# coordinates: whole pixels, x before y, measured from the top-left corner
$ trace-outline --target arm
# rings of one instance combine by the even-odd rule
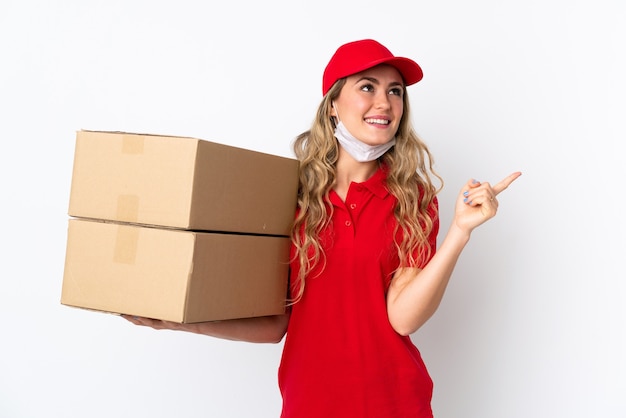
[[[190,332],[235,341],[243,341],[257,343],[277,343],[281,341],[286,332],[287,326],[289,319],[289,312],[282,315],[237,319],[186,324],[125,315],[123,317],[134,324],[151,327],[158,330],[166,329]]]
[[[468,182],[460,192],[456,202],[454,219],[440,247],[430,261],[423,269],[415,268],[402,268],[396,272],[391,282],[387,296],[387,306],[389,319],[392,326],[399,334],[408,335],[420,328],[436,311],[443,297],[448,283],[459,257],[469,240],[472,232],[475,228],[494,217],[497,211],[498,201],[494,198],[522,174],[518,172],[510,175],[493,187],[488,183],[481,183],[474,181]]]

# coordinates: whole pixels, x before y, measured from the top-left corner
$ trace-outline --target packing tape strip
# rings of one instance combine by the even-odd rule
[[[136,259],[140,228],[138,227],[123,225],[118,225],[117,230],[113,259],[114,262],[125,264],[135,264]]]
[[[144,151],[144,136],[140,135],[122,135],[122,154],[142,154]]]
[[[117,201],[117,210],[116,215],[118,220],[129,222],[137,222],[138,218],[139,204],[139,195],[119,195]]]

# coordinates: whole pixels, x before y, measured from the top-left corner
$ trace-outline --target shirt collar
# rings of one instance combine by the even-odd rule
[[[363,186],[367,188],[372,193],[376,196],[382,199],[386,197],[389,193],[389,192],[386,186],[386,181],[388,173],[388,169],[385,165],[381,165],[375,173],[371,177],[361,184]]]
[[[365,181],[360,183],[352,183],[362,189],[363,188],[367,189],[371,193],[378,198],[383,199],[389,194],[389,192],[386,186],[386,181],[388,172],[388,168],[382,164],[371,177]],[[330,197],[330,202],[335,206],[343,203],[334,190],[331,190]]]

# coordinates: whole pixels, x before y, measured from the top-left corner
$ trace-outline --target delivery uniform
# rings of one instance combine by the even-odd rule
[[[334,209],[331,225],[320,235],[326,257],[307,278],[303,297],[292,308],[279,371],[279,385],[283,399],[282,418],[431,418],[432,414],[430,405],[433,385],[419,352],[409,337],[398,335],[389,323],[386,305],[386,291],[399,261],[393,239],[396,222],[393,213],[396,200],[385,187],[386,169],[380,168],[367,182],[351,184],[344,203],[333,190],[329,199]],[[432,255],[435,251],[439,225],[437,219],[429,239]],[[296,279],[299,266],[296,259],[291,265],[292,281]],[[437,213],[437,200],[432,204],[432,215]]]

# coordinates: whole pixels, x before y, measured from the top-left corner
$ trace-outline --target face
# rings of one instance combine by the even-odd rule
[[[380,65],[348,77],[339,95],[334,101],[334,106],[331,110],[331,115],[339,118],[351,134],[368,145],[380,145],[388,142],[394,137],[403,114],[403,106],[404,84],[401,75],[394,67],[387,65]]]

